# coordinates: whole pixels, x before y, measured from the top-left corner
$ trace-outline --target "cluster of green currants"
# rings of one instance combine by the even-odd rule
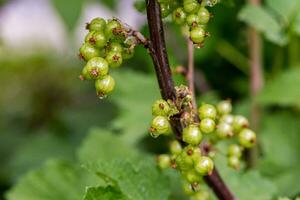
[[[212,6],[216,4],[216,2],[208,1],[203,1],[199,3],[201,1],[195,0],[180,0],[182,1],[174,0],[159,0],[161,9],[162,17],[166,17],[172,14],[172,18],[175,23],[181,25],[187,25],[189,28],[189,36],[193,43],[199,45],[197,46],[202,46],[206,36],[209,36],[205,29],[211,17],[210,12],[206,8],[207,5]]]
[[[123,27],[121,23],[115,19],[109,20],[107,21],[101,18],[96,18],[89,22],[86,27],[89,31],[85,38],[84,42],[80,49],[79,57],[87,62],[82,71],[80,78],[83,80],[95,80],[95,84],[97,95],[101,98],[112,92],[115,86],[115,82],[113,78],[109,73],[109,68],[116,68],[120,67],[124,59],[128,59],[132,57],[134,53],[134,45],[126,43],[126,35],[124,34]]]

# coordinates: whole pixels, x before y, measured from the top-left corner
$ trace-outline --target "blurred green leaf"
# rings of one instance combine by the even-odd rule
[[[283,45],[287,44],[288,40],[287,35],[286,37],[283,33],[283,28],[279,22],[277,21],[275,17],[264,8],[260,6],[256,6],[248,4],[240,11],[238,16],[239,20],[240,20],[246,23],[250,26],[263,33],[266,38],[270,41],[274,43],[279,45]]]
[[[64,21],[66,26],[71,30],[75,27],[76,23],[79,18],[81,14],[82,9],[84,0],[52,0],[50,1],[54,4],[53,5]]]
[[[298,183],[300,178],[300,170],[299,172],[300,159],[299,155],[300,149],[300,123],[299,125],[300,118],[298,115],[294,115],[286,113],[276,113],[278,114],[271,113],[264,117],[264,121],[260,135],[260,140],[262,148],[262,151],[264,158],[260,163],[260,169],[262,173],[269,177],[278,187],[277,193],[280,195],[295,195],[300,192],[300,187]]]
[[[83,170],[72,164],[68,162],[56,160],[52,160],[47,162],[44,166],[39,169],[30,172],[21,178],[15,186],[6,194],[7,200],[70,200],[81,200],[85,192],[85,187],[95,185],[101,183],[95,179],[95,177],[83,172]]]
[[[78,153],[78,157],[80,162],[84,163],[96,161],[106,162],[112,159],[117,159],[126,157],[130,157],[137,154],[133,146],[126,145],[119,136],[120,135],[115,135],[108,130],[100,129],[92,129],[90,133],[83,143],[79,149]]]
[[[266,2],[267,6],[271,8],[277,12],[285,21],[286,23],[290,23],[296,12],[298,12],[300,7],[300,1],[298,0],[267,0]]]
[[[85,195],[84,200],[127,200],[127,199],[116,187],[108,186],[106,187],[92,187],[88,188]]]
[[[117,0],[97,0],[98,2],[104,5],[113,10],[117,8],[116,7],[118,2]]]
[[[295,106],[300,107],[300,92],[299,88],[300,82],[300,69],[298,68],[293,68],[284,72],[275,78],[274,80],[267,83],[265,87],[260,94],[257,99],[257,102],[264,105],[270,105],[291,106]]]
[[[293,28],[292,26],[294,32],[299,36],[300,36],[300,13],[298,13],[293,24]]]
[[[119,187],[122,193],[126,195],[129,199],[133,200],[137,199],[142,200],[156,199],[163,200],[167,200],[170,194],[170,190],[168,180],[157,168],[156,164],[154,162],[154,158],[150,157],[142,156],[138,159],[129,161],[125,157],[124,159],[112,160],[109,162],[97,162],[86,164],[85,167],[106,180],[110,180],[110,182]]]
[[[39,135],[35,135],[28,137],[26,141],[17,148],[15,153],[10,161],[10,169],[14,179],[18,178],[21,175],[31,169],[38,167],[47,160],[56,158],[59,159],[71,160],[74,159],[73,152],[74,149],[71,143],[64,138],[49,134],[41,134]]]
[[[120,135],[129,143],[134,143],[143,137],[147,135],[146,133],[149,127],[152,115],[151,112],[151,106],[154,101],[159,98],[159,89],[156,80],[154,76],[147,75],[140,73],[128,70],[117,73],[113,74],[117,83],[116,88],[114,93],[111,97],[114,101],[118,105],[120,109],[120,113],[118,117],[113,122],[113,127],[117,129],[121,129],[123,134],[124,135]]]

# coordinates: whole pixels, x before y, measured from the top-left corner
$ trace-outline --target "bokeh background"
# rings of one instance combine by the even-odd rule
[[[160,96],[152,64],[146,51],[142,47],[137,48],[134,58],[124,64],[122,68],[113,72],[117,84],[115,92],[106,99],[100,100],[96,97],[93,84],[88,82],[81,82],[78,78],[84,63],[77,58],[78,50],[85,34],[84,24],[95,17],[110,18],[114,15],[147,35],[146,17],[133,6],[141,9],[141,3],[132,0],[0,0],[0,199],[4,199],[5,193],[12,191],[9,200],[42,200],[46,198],[25,198],[23,193],[27,188],[11,190],[21,180],[26,182],[30,173],[42,167],[50,160],[62,160],[73,163],[80,157],[88,157],[85,149],[95,145],[88,155],[94,158],[101,155],[107,158],[114,156],[115,148],[119,147],[114,139],[140,151],[154,153],[164,152],[163,144],[164,138],[155,143],[149,136],[147,129],[151,116],[151,103]],[[206,40],[204,48],[195,50],[195,55],[197,102],[214,103],[221,99],[231,99],[234,104],[234,112],[250,116],[251,104],[259,105],[261,114],[257,131],[259,139],[259,159],[256,169],[246,173],[236,173],[226,168],[225,164],[220,161],[220,169],[228,184],[236,190],[241,200],[253,199],[266,200],[282,196],[295,197],[300,194],[300,75],[300,6],[298,0],[267,0],[259,7],[248,6],[246,1],[225,0],[210,11],[215,15],[208,28],[212,36]],[[249,26],[254,27],[262,36],[262,55],[264,86],[257,96],[250,96],[249,36],[248,31]],[[179,28],[166,18],[165,24],[170,63],[173,69],[179,66],[187,66],[187,46]],[[79,198],[66,195],[48,198],[62,200]],[[184,83],[184,77],[174,74],[176,84]]]

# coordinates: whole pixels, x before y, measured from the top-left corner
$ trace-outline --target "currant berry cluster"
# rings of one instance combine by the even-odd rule
[[[152,109],[152,113],[154,117],[151,124],[150,132],[152,137],[156,138],[160,135],[169,135],[172,131],[170,123],[171,116],[181,116],[181,122],[184,127],[182,133],[182,143],[176,140],[171,141],[169,146],[170,154],[162,154],[157,157],[158,166],[162,169],[170,167],[177,169],[185,180],[184,187],[185,192],[190,188],[190,192],[188,192],[194,199],[201,194],[206,194],[204,191],[199,189],[199,184],[203,183],[203,176],[209,175],[213,172],[214,166],[213,158],[214,153],[212,145],[224,140],[229,140],[231,143],[228,148],[227,156],[228,166],[239,170],[242,155],[245,148],[250,148],[256,143],[256,135],[253,131],[249,129],[249,123],[247,119],[240,115],[232,115],[232,106],[230,101],[226,100],[219,102],[216,106],[204,103],[199,108],[196,113],[192,109],[190,104],[191,98],[186,86],[176,87],[177,98],[177,102],[167,101],[161,99],[154,102]],[[200,122],[195,122],[195,114],[200,120]],[[201,141],[205,140],[205,144]]]
[[[206,27],[212,15],[210,13],[206,8],[206,6],[211,6],[215,5],[218,1],[212,1],[206,0],[208,1],[188,0],[159,0],[161,9],[162,17],[164,18],[172,14],[172,18],[174,23],[181,25],[186,25],[189,29],[189,36],[193,43],[200,47],[202,46],[206,36],[210,35],[206,31]]]
[[[95,86],[97,95],[101,98],[112,92],[115,86],[115,82],[113,78],[109,73],[109,68],[117,68],[121,66],[123,62],[123,59],[128,59],[132,57],[134,53],[135,44],[131,42],[127,36],[121,23],[117,19],[112,19],[107,21],[102,18],[94,18],[91,22],[87,24],[86,29],[90,31],[88,33],[85,37],[84,42],[79,51],[80,58],[87,62],[82,71],[80,78],[83,80],[95,80]]]

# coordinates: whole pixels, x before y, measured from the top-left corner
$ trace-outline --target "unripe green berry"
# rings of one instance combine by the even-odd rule
[[[113,78],[109,75],[105,75],[107,76],[101,77],[101,78],[96,80],[95,83],[96,91],[98,96],[101,98],[105,97],[106,95],[112,92],[115,86],[115,82]]]
[[[109,52],[115,52],[122,53],[123,49],[122,45],[120,43],[116,42],[112,42],[107,46],[106,51]]]
[[[106,26],[105,33],[107,38],[109,39],[117,37],[119,35],[116,33],[116,29],[117,30],[122,28],[122,26],[118,21],[113,19],[113,20],[108,21],[107,25]]]
[[[222,123],[222,122],[225,123],[232,125],[234,120],[234,116],[232,115],[224,115],[220,118],[219,122]]]
[[[198,0],[184,0],[183,3],[184,10],[188,13],[193,13],[197,11],[199,9],[200,5],[197,1]]]
[[[246,128],[242,130],[239,134],[239,142],[241,145],[242,146],[246,148],[251,148],[256,142],[256,134],[251,130]]]
[[[228,149],[228,156],[233,156],[239,158],[242,156],[242,149],[239,145],[235,144],[231,144]]]
[[[150,130],[151,136],[155,138],[162,134],[169,134],[171,132],[171,128],[170,124],[168,120],[165,116],[155,116],[152,121]]]
[[[201,120],[207,118],[214,119],[212,120],[216,119],[217,113],[216,109],[213,105],[207,104],[203,104],[203,106],[202,104],[198,110],[198,113]]]
[[[96,31],[90,39],[89,41],[90,43],[95,45],[97,48],[101,48],[105,47],[107,43],[107,39],[106,36],[103,31]]]
[[[208,200],[212,199],[210,197],[210,193],[206,190],[202,190],[197,192],[191,197],[191,200]]]
[[[93,34],[97,31],[90,31],[85,37],[84,41],[86,42],[84,43],[89,43],[93,44],[93,42],[90,42],[94,40],[93,38]]]
[[[102,18],[97,18],[93,19],[87,26],[87,30],[88,29],[91,31],[104,31],[106,26],[106,21]]]
[[[176,160],[175,160],[178,167],[180,171],[187,171],[192,169],[194,165],[194,161],[191,153],[190,155],[189,152],[186,148],[177,156]]]
[[[219,138],[223,139],[228,138],[233,136],[233,132],[232,127],[230,124],[224,123],[223,122],[217,125],[217,127],[216,132]]]
[[[191,26],[195,26],[199,23],[200,19],[199,19],[198,15],[194,14],[189,14],[186,19],[188,25]]]
[[[171,12],[172,10],[171,9],[171,5],[168,3],[160,3],[161,15],[162,18],[166,18]]]
[[[230,101],[228,100],[224,100],[226,101],[222,101],[217,104],[217,110],[220,115],[226,115],[230,113],[231,113],[232,109],[232,106]]]
[[[228,159],[227,163],[229,167],[233,168],[234,169],[239,169],[240,167],[240,159],[238,157],[234,156],[229,156]]]
[[[215,121],[209,118],[204,118],[206,119],[201,120],[200,125],[201,132],[209,134],[207,133],[209,133],[213,132],[215,129],[215,125],[216,127]]]
[[[159,168],[161,169],[165,169],[170,167],[171,163],[171,159],[169,155],[165,154],[160,154],[162,155],[157,156],[157,163]]]
[[[239,132],[240,131],[244,128],[247,128],[249,125],[249,121],[244,116],[238,115],[234,117],[233,125],[233,129],[235,132]]]
[[[169,113],[171,109],[167,101],[166,101],[162,99],[155,101],[153,105],[152,106],[152,115],[157,116],[157,115],[168,116]]]
[[[208,10],[204,7],[201,7],[198,11],[197,15],[199,16],[199,23],[203,25],[205,25],[209,22],[210,18],[210,14]]]
[[[207,175],[212,173],[214,167],[214,163],[213,163],[212,159],[206,156],[202,156],[195,164],[195,169],[199,174],[203,175]]]
[[[201,177],[200,174],[199,174],[194,170],[191,170],[187,171],[182,174],[183,176],[186,180],[188,182],[192,184],[194,183],[198,183],[201,181]]]
[[[177,9],[173,11],[172,17],[173,21],[177,24],[183,24],[185,22],[186,18],[186,14],[182,7],[181,7],[177,8]]]
[[[110,67],[116,68],[121,66],[123,61],[122,54],[118,52],[112,52],[114,51],[110,52],[109,52],[106,57],[106,59]]]
[[[106,60],[100,57],[95,57],[91,59],[87,62],[87,63],[83,69],[82,75],[83,75],[85,79],[97,79],[103,76],[107,75],[109,69],[108,64]]]
[[[84,43],[81,47],[79,51],[80,51],[80,55],[79,56],[86,61],[87,61],[95,57],[99,57],[101,54],[101,52],[96,48],[92,45],[87,43]]]
[[[182,137],[184,142],[185,142],[192,145],[196,145],[200,144],[202,138],[202,134],[200,130],[199,126],[195,125],[190,125],[186,127],[183,130]]]
[[[182,151],[182,147],[180,143],[176,140],[174,140],[169,144],[170,152],[174,155],[179,155]]]
[[[134,55],[134,48],[124,48],[122,54],[123,59],[127,59],[125,60],[132,58]]]
[[[185,181],[182,186],[183,188],[184,193],[188,195],[191,195],[195,193],[194,189],[193,188],[192,184],[190,184],[190,183]]]

